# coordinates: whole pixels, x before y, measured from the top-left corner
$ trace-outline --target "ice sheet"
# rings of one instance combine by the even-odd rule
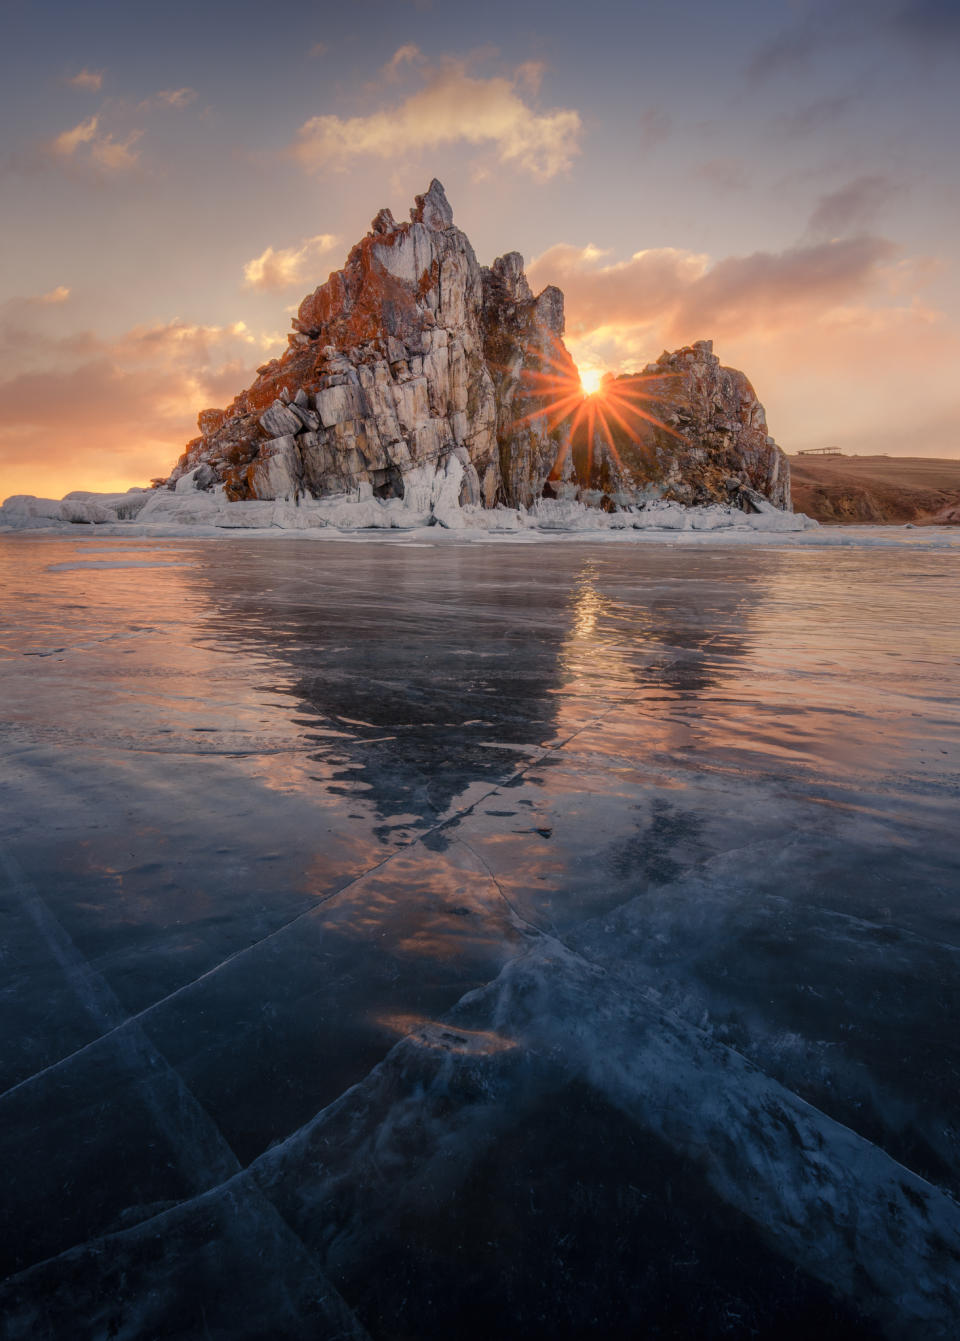
[[[179,540],[168,550],[181,566],[122,566],[164,558],[156,539],[0,539],[4,758],[0,797],[5,981],[2,1000],[3,1315],[13,1336],[262,1336],[271,1317],[278,1335],[628,1336],[671,1327],[687,1335],[951,1336],[958,1303],[960,1140],[956,1095],[960,946],[955,818],[960,785],[956,555],[913,530],[895,548],[825,547],[637,546],[507,538],[473,546],[432,528],[413,544],[343,538]]]

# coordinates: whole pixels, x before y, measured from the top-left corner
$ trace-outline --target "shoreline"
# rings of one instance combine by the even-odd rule
[[[801,531],[776,532],[750,528],[715,530],[636,530],[629,528],[565,531],[524,529],[479,531],[448,529],[440,525],[390,529],[374,527],[345,531],[331,527],[290,530],[277,527],[219,527],[137,523],[96,525],[70,524],[29,528],[0,526],[0,541],[11,538],[60,542],[68,538],[83,546],[97,542],[138,541],[234,541],[238,540],[351,543],[441,547],[462,544],[542,545],[546,543],[701,547],[824,548],[899,548],[960,551],[960,529],[952,526],[866,525],[860,526],[836,525]]]

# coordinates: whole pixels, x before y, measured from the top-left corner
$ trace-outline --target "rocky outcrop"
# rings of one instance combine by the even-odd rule
[[[767,435],[764,412],[744,375],[721,367],[707,341],[663,357],[640,376],[608,380],[599,396],[584,399],[576,367],[564,344],[563,294],[553,286],[532,294],[518,253],[509,253],[482,269],[465,234],[456,225],[442,186],[435,179],[402,224],[382,209],[344,266],[301,302],[284,356],[260,367],[256,381],[225,410],[205,409],[198,418],[200,435],[190,443],[166,484],[205,489],[221,486],[229,500],[322,498],[366,491],[379,498],[403,497],[418,511],[428,511],[440,495],[461,505],[529,507],[542,497],[580,500],[614,510],[656,497],[687,503],[737,502],[749,511],[751,492],[788,510],[789,478],[784,456]]]
[[[769,434],[764,409],[744,373],[721,366],[710,341],[700,341],[671,353],[665,352],[639,374],[606,378],[596,402],[574,421],[569,466],[559,466],[554,476],[560,481],[576,483],[586,501],[598,501],[604,506],[629,504],[640,494],[655,494],[690,506],[732,500],[751,511],[757,495],[784,510],[791,509],[790,476],[786,457]]]

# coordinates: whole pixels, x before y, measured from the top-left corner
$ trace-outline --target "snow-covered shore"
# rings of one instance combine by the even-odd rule
[[[750,514],[731,506],[688,507],[656,499],[635,510],[609,513],[573,501],[542,500],[528,510],[458,506],[458,481],[437,479],[428,490],[409,490],[406,499],[377,500],[367,487],[353,494],[320,500],[228,502],[221,493],[197,490],[188,476],[174,489],[132,489],[120,495],[73,491],[60,501],[18,494],[0,505],[0,535],[14,533],[100,537],[212,538],[245,535],[255,538],[372,538],[374,533],[393,540],[410,539],[531,542],[539,539],[638,542],[702,543],[836,545],[867,544],[960,547],[960,534],[952,527],[823,527],[803,514],[785,513],[770,505]]]
[[[450,468],[408,488],[403,499],[377,499],[367,484],[351,494],[323,499],[229,502],[220,490],[205,491],[194,488],[193,472],[179,480],[175,489],[132,489],[120,495],[75,491],[58,500],[19,495],[7,499],[0,508],[0,530],[33,531],[87,526],[130,534],[203,534],[244,531],[263,533],[315,533],[324,529],[345,533],[374,530],[409,531],[436,526],[469,537],[523,533],[615,535],[735,532],[747,536],[759,533],[801,533],[818,525],[801,514],[786,513],[761,501],[753,514],[725,504],[691,508],[656,499],[635,510],[609,513],[568,500],[540,500],[530,510],[460,506],[459,462],[453,459]]]

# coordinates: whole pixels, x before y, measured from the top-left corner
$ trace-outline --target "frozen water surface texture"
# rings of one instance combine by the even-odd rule
[[[434,540],[410,539],[5,538],[1,543],[3,772],[0,805],[3,1333],[4,1338],[191,1338],[956,1337],[960,1298],[958,771],[957,549],[913,531],[882,544],[732,546]]]

